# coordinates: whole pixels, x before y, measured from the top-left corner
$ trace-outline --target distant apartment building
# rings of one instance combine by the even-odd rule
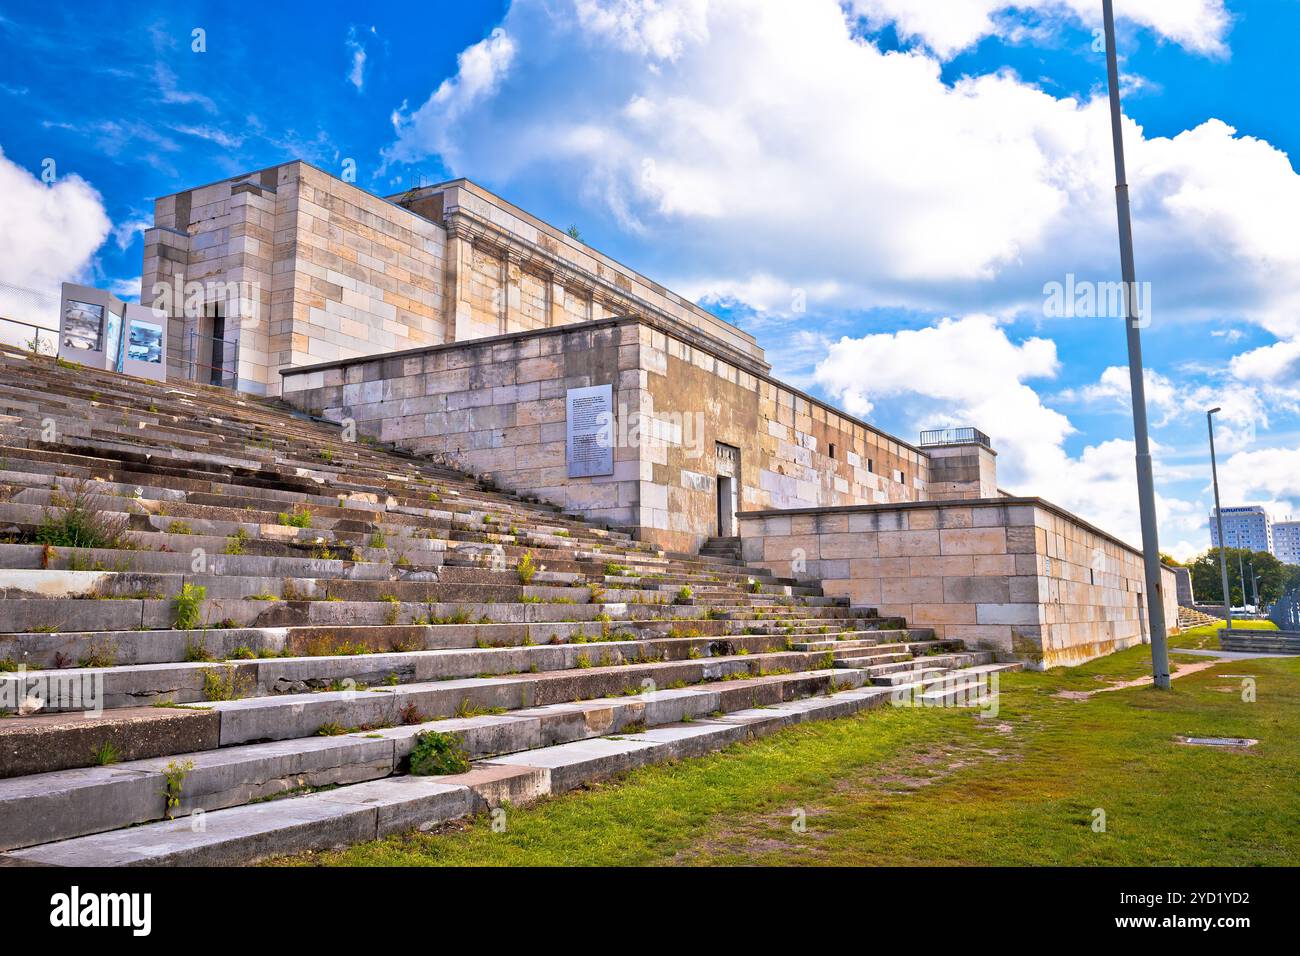
[[[1274,555],[1281,561],[1288,564],[1300,565],[1300,519],[1289,518],[1287,520],[1274,523],[1273,528]]]
[[[1272,553],[1274,544],[1274,525],[1266,510],[1260,506],[1222,507],[1222,523],[1226,547],[1268,552]],[[1211,546],[1215,548],[1219,547],[1219,529],[1215,513],[1211,511],[1210,518]]]

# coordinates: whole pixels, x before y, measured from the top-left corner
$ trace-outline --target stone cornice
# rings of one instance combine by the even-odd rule
[[[686,321],[632,293],[620,289],[615,283],[580,269],[572,263],[538,244],[529,242],[460,208],[456,208],[446,216],[445,223],[449,234],[469,241],[475,246],[541,271],[551,273],[566,286],[589,295],[594,301],[611,310],[624,313],[633,312],[666,324],[673,333],[695,347],[721,351],[725,360],[753,374],[764,376],[770,372],[771,365],[693,327]],[[709,340],[706,346],[702,341],[705,337]]]

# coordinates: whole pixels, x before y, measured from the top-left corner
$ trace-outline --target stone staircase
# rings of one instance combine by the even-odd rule
[[[736,564],[741,564],[741,542],[738,536],[712,537],[707,540],[700,550],[700,556],[713,557]]]
[[[1222,621],[1222,617],[1216,617],[1191,607],[1180,605],[1178,609],[1177,622],[1177,627],[1182,630],[1203,626],[1212,625]]]
[[[698,755],[805,720],[844,716],[906,694],[937,704],[1011,666],[797,582],[743,566],[732,554],[671,554],[541,504],[491,490],[472,477],[372,443],[346,441],[339,427],[303,416],[282,405],[203,386],[157,384],[0,348],[0,862],[15,865],[229,864],[351,843],[569,790],[649,763]],[[412,754],[423,764],[432,753],[445,775],[411,774]]]

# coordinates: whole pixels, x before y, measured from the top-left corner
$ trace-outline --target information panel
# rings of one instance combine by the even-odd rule
[[[567,435],[566,458],[569,478],[609,475],[614,471],[613,446],[612,385],[606,384],[588,387],[568,389],[566,399],[566,413]]]

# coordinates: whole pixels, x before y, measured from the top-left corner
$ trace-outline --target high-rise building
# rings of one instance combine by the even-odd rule
[[[1300,519],[1289,518],[1287,520],[1274,523],[1273,528],[1274,554],[1282,563],[1300,565]]]
[[[1274,525],[1266,510],[1260,506],[1222,507],[1223,533],[1226,547],[1260,551],[1273,552]],[[1211,546],[1215,548],[1220,546],[1218,524],[1215,513],[1210,513]]]

